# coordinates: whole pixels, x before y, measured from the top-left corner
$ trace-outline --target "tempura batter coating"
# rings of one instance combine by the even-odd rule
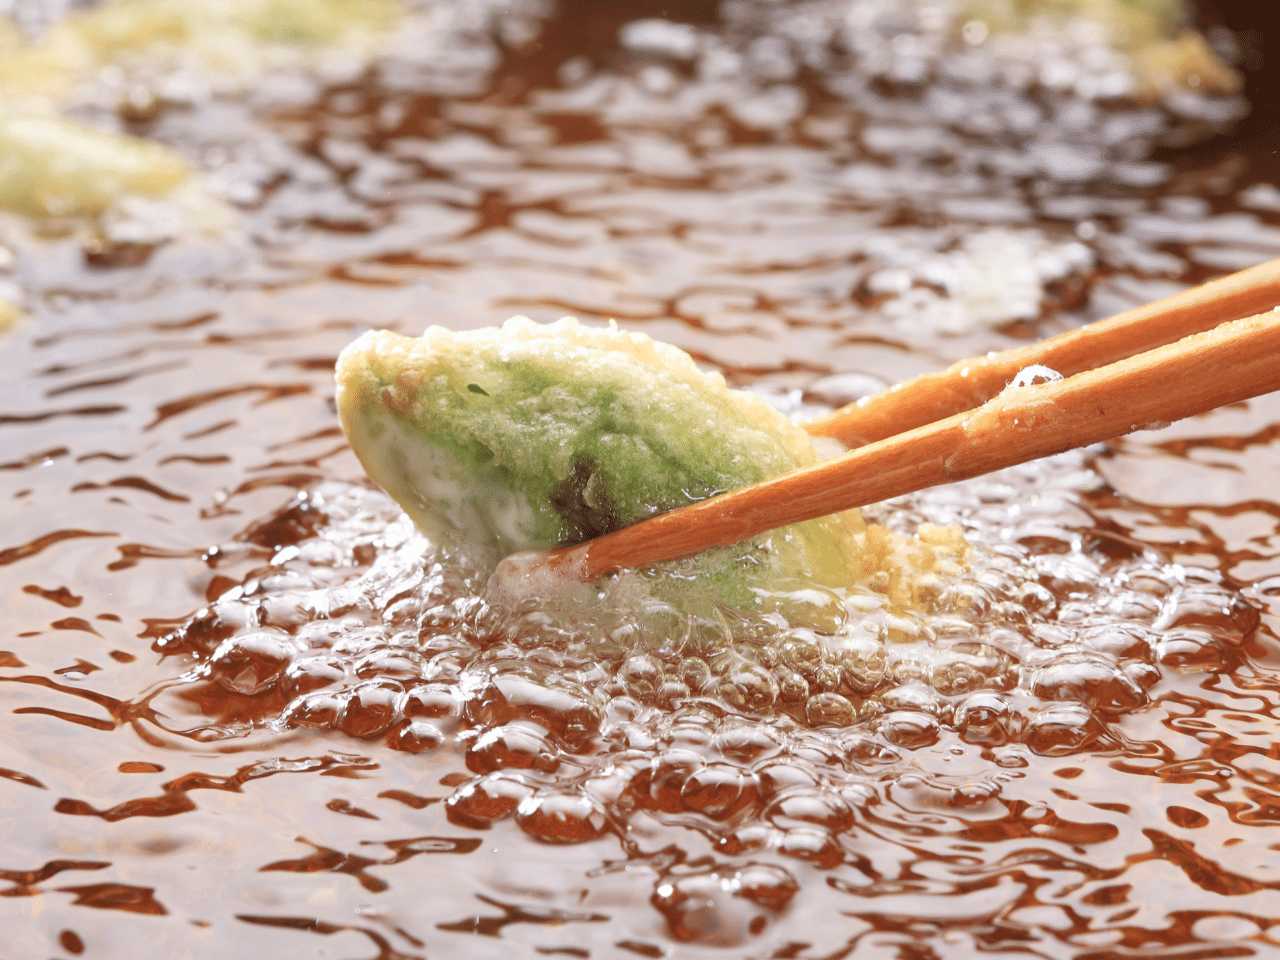
[[[457,333],[434,326],[417,340],[386,331],[369,332],[343,351],[337,366],[339,417],[366,472],[401,504],[424,533],[470,544],[492,561],[519,550],[576,543],[667,510],[812,463],[816,458],[807,435],[756,395],[727,389],[722,376],[700,372],[686,353],[638,334],[583,326],[569,317],[549,326],[514,317],[500,328]],[[852,582],[861,520],[855,511],[782,529],[735,547],[711,552],[700,567],[738,570],[751,581],[786,575],[836,585]]]

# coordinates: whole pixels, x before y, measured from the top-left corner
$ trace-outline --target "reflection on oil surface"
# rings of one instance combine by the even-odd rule
[[[1218,136],[1242,114],[1233,74],[1191,37],[1152,33],[1142,50],[1105,43],[1096,26],[999,19],[976,6],[827,0],[798,3],[437,3],[412,5],[376,53],[256,65],[252,79],[215,83],[183,59],[126,59],[63,105],[83,122],[156,140],[183,158],[220,214],[217,229],[190,229],[162,199],[124,203],[95,219],[0,219],[0,297],[28,314],[5,338],[0,406],[4,597],[0,866],[8,952],[19,957],[974,957],[1236,957],[1274,953],[1280,922],[1274,609],[1280,574],[1273,397],[1126,440],[872,508],[868,517],[909,536],[923,523],[960,524],[973,547],[966,569],[836,592],[788,583],[758,617],[618,603],[606,617],[532,603],[515,610],[491,606],[469,561],[426,542],[361,474],[331,410],[333,358],[361,329],[489,326],[513,314],[618,321],[677,345],[800,416],[953,360],[1047,334],[1280,253],[1280,188],[1260,152]]]

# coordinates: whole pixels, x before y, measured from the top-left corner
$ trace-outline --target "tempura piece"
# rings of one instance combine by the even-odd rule
[[[383,44],[407,12],[403,0],[112,0],[62,18],[37,40],[29,40],[8,18],[0,14],[0,209],[39,219],[51,217],[93,220],[130,197],[175,199],[171,219],[204,232],[216,232],[229,222],[224,207],[205,193],[182,159],[161,144],[92,129],[58,114],[58,103],[75,97],[78,88],[101,87],[104,72],[158,110],[168,95],[166,77],[196,76],[211,89],[234,90],[268,69],[311,65],[342,50],[361,55]],[[188,188],[180,198],[171,194],[180,183]]]
[[[982,42],[988,35],[1012,37],[1095,35],[1128,61],[1124,68],[1135,85],[1125,93],[1144,101],[1155,101],[1179,89],[1217,95],[1237,95],[1243,90],[1243,79],[1194,28],[1194,5],[1184,0],[962,0],[957,18],[970,42]]]
[[[339,416],[351,444],[369,475],[402,505],[420,529],[433,537],[465,543],[492,563],[515,551],[576,543],[662,512],[814,462],[816,458],[808,436],[756,395],[727,389],[722,376],[700,372],[686,353],[641,335],[581,326],[570,317],[547,327],[516,317],[500,328],[457,333],[434,326],[419,340],[384,331],[369,332],[343,351],[337,366]],[[776,531],[735,547],[712,551],[697,572],[737,570],[752,581],[786,576],[839,586],[853,581],[861,516],[853,511]]]
[[[71,120],[47,113],[7,111],[0,107],[0,208],[34,217],[97,217],[123,195],[160,196],[170,193],[188,177],[188,168],[181,158],[163,146],[140,139],[97,131]]]
[[[336,49],[367,50],[382,42],[405,15],[403,0],[113,0],[63,18],[37,43],[31,43],[0,16],[0,89],[7,97],[40,96],[62,98],[79,83],[92,83],[103,66],[149,66],[147,73],[162,65],[202,68],[225,77],[247,77],[271,67],[311,63],[318,54]]]

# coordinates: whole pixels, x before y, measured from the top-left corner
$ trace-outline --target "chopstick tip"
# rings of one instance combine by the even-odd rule
[[[588,565],[588,543],[569,547],[526,550],[509,555],[499,562],[487,583],[487,592],[491,599],[507,605],[514,605],[525,599],[552,596],[574,585],[594,579]]]

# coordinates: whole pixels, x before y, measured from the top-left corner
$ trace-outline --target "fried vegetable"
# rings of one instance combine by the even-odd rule
[[[500,328],[457,333],[434,326],[419,340],[384,331],[369,332],[343,351],[337,369],[339,419],[368,474],[394,497],[427,535],[467,544],[491,562],[518,550],[575,543],[668,510],[811,463],[816,459],[807,435],[757,396],[727,389],[722,376],[700,372],[686,353],[641,335],[584,327],[569,317],[547,327],[516,317]],[[710,551],[688,572],[719,575],[732,570],[753,583],[787,576],[836,585],[852,582],[861,518],[853,511],[782,529],[731,548]]]
[[[99,132],[76,122],[53,115],[28,112],[11,112],[0,109],[0,207],[31,216],[97,216],[122,195],[163,196],[188,177],[188,168],[178,156],[163,146],[136,138]]]
[[[357,50],[376,48],[402,20],[406,9],[402,0],[112,0],[60,19],[39,42],[31,42],[0,15],[0,88],[9,96],[65,96],[79,83],[93,83],[102,67],[149,65],[148,73],[166,64],[187,69],[195,65],[224,76],[249,77],[273,66],[311,62],[324,52],[343,48]]]

